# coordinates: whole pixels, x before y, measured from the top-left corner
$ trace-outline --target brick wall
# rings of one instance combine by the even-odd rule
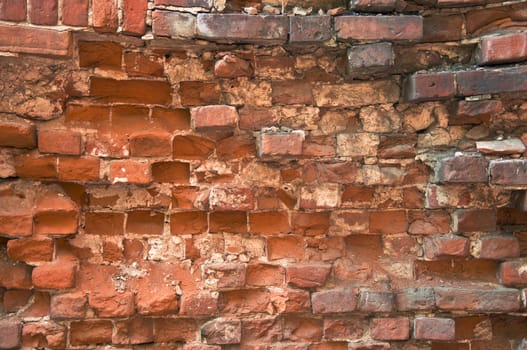
[[[0,0],[0,349],[176,349],[187,350],[462,349],[527,350],[527,195],[527,4],[519,1],[451,0],[414,1],[376,0],[287,1],[267,0]]]

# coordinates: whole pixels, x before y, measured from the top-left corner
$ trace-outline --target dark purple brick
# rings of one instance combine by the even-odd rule
[[[442,159],[439,163],[439,168],[437,177],[439,182],[463,183],[486,182],[488,181],[488,177],[487,172],[488,162],[484,157],[474,156],[455,156]]]
[[[493,94],[512,92],[527,91],[527,66],[504,68],[490,69],[480,69],[457,72],[456,77],[457,95],[462,96],[467,96]]]
[[[494,160],[490,162],[490,171],[491,183],[501,185],[527,185],[527,159],[513,159],[511,160]]]
[[[335,30],[337,34],[337,39],[342,40],[384,40],[388,41],[409,40],[418,40],[422,38],[423,34],[423,19],[419,16],[340,16],[335,19]]]
[[[407,101],[420,101],[444,99],[453,97],[455,94],[454,72],[434,72],[432,73],[418,73],[409,77],[406,82],[404,95]]]
[[[290,16],[290,42],[293,43],[318,42],[325,41],[330,39],[332,30],[331,23],[331,16],[309,16],[305,17],[301,16]]]

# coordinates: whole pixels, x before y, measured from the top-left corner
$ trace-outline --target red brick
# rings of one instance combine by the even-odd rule
[[[55,130],[50,129],[46,130],[39,130],[38,137],[38,148],[41,153],[53,153],[71,155],[80,155],[82,151],[82,142],[81,135],[79,132],[67,130]]]
[[[88,11],[89,4],[89,0],[63,0],[62,7],[62,23],[66,25],[77,26],[88,26],[88,19],[89,9]]]
[[[268,211],[264,212],[253,212],[249,213],[249,219],[250,231],[255,234],[272,235],[282,234],[289,233],[291,229],[289,223],[289,216],[288,212],[282,211]]]
[[[235,78],[245,76],[249,77],[252,76],[254,71],[249,62],[232,54],[226,54],[220,59],[215,62],[214,69],[214,76],[221,78]]]
[[[527,284],[527,261],[521,260],[513,260],[501,263],[499,273],[500,282],[503,284],[508,286],[523,285]]]
[[[448,318],[426,317],[417,317],[414,322],[414,338],[421,340],[443,340],[441,341],[454,340],[455,338],[455,320]]]
[[[449,116],[449,125],[461,125],[480,124],[488,122],[491,116],[497,114],[503,110],[503,103],[499,100],[467,101],[463,100],[456,103],[455,108]]]
[[[469,256],[469,249],[470,243],[467,238],[453,235],[443,235],[439,236],[434,236],[425,238],[424,243],[424,249],[425,259],[432,260],[448,258],[461,258]]]
[[[469,289],[454,287],[434,287],[436,298],[436,304],[439,309],[451,311],[454,310],[463,310],[473,312],[496,312],[505,313],[518,311],[521,306],[521,300],[520,291],[513,289],[496,289],[492,290],[476,289]]]
[[[121,67],[122,53],[123,49],[120,44],[112,42],[101,42],[95,41],[91,42],[87,41],[81,41],[78,43],[79,57],[79,67],[96,67],[120,69]]]
[[[237,124],[238,118],[238,114],[235,107],[223,105],[212,105],[210,106],[197,107],[191,109],[191,119],[193,128],[197,130],[202,129],[215,128],[234,128]]]
[[[527,161],[524,159],[507,159],[505,160],[492,160],[490,163],[490,167],[489,169],[490,173],[491,183],[498,185],[508,185],[512,186],[517,185],[527,185]]]
[[[87,308],[87,296],[83,293],[68,293],[64,294],[54,295],[51,299],[51,315],[53,319],[83,318],[86,316]]]
[[[287,17],[273,16],[255,16],[243,14],[206,14],[200,13],[197,18],[197,33],[199,37],[210,40],[224,42],[237,41],[235,42],[257,43],[274,44],[285,43],[287,39],[289,31],[289,21]]]
[[[266,318],[254,319],[246,319],[242,321],[242,336],[241,343],[249,344],[254,343],[274,343],[279,342],[282,338],[282,323],[280,319],[275,317],[264,317]]]
[[[121,344],[125,345],[132,344],[139,344],[152,343],[154,340],[154,328],[153,330],[154,323],[152,319],[137,317],[115,322],[115,330],[112,339],[112,344]]]
[[[397,233],[401,233],[406,232],[408,227],[408,223],[406,211],[402,210],[393,210],[389,211],[374,211],[370,212],[369,217],[369,232],[374,233],[386,234]]]
[[[323,286],[326,282],[331,270],[331,266],[323,264],[308,264],[306,265],[291,265],[287,266],[286,271],[286,282],[291,285],[302,288],[310,288]]]
[[[177,312],[179,304],[175,288],[168,286],[156,286],[152,288],[143,288],[139,289],[136,296],[137,312],[142,315],[161,315],[174,314]]]
[[[162,182],[174,184],[188,184],[190,176],[190,167],[188,163],[179,162],[175,161],[170,161],[168,162],[158,162],[152,164],[152,177],[154,182]]]
[[[110,164],[110,171],[109,180],[113,183],[121,182],[130,183],[143,184],[147,184],[151,182],[151,178],[150,165],[145,162],[127,160],[121,161],[112,161]]]
[[[136,157],[161,157],[170,156],[172,153],[172,147],[171,136],[169,133],[162,131],[145,131],[139,132],[130,135],[130,155]]]
[[[71,322],[70,329],[70,341],[72,346],[89,345],[111,343],[113,327],[111,321],[101,320],[84,320],[82,321],[77,321]]]
[[[58,167],[58,175],[59,179],[67,181],[94,182],[99,181],[99,176],[100,160],[97,158],[59,158]]]
[[[405,87],[404,95],[407,101],[422,101],[444,99],[452,98],[456,94],[455,80],[455,76],[453,72],[435,72],[431,73],[419,73],[412,75],[407,79]]]
[[[43,321],[39,322],[25,323],[22,332],[22,342],[25,347],[39,348],[43,347],[56,348],[64,348],[66,344],[67,332],[65,326],[49,321]]]
[[[207,316],[216,315],[218,311],[218,298],[213,296],[207,292],[191,292],[187,293],[183,293],[181,300],[181,307],[180,314],[190,316]]]
[[[122,292],[122,293],[115,291],[110,292],[100,291],[102,292],[97,291],[90,293],[88,301],[90,306],[96,313],[98,317],[124,317],[133,315],[135,311],[134,304],[134,295],[130,292]]]
[[[123,15],[123,21],[122,25],[123,32],[127,34],[138,35],[144,35],[146,27],[147,3],[142,0],[124,0],[122,5]]]
[[[96,97],[105,102],[125,102],[151,104],[160,104],[162,105],[170,103],[171,97],[171,86],[165,81],[139,80],[140,79],[131,80],[116,80],[108,78],[92,77],[90,80],[90,96]]]
[[[26,20],[26,10],[27,12],[26,0],[6,0],[0,8],[0,19],[5,21],[20,22]]]
[[[268,311],[270,306],[270,293],[266,290],[253,289],[247,290],[240,290],[226,291],[220,293],[219,306],[220,312],[225,314],[240,315],[255,313],[263,313]]]
[[[247,213],[243,211],[220,211],[216,212],[211,212],[209,220],[209,232],[221,232],[238,233],[242,233],[247,232]]]
[[[30,290],[5,290],[3,297],[3,311],[7,313],[12,313],[17,312],[28,304],[33,294]]]
[[[5,51],[56,56],[69,56],[71,49],[71,33],[68,31],[60,31],[49,29],[31,27],[0,25],[0,51]]]
[[[524,33],[508,33],[498,36],[487,36],[482,38],[476,54],[478,64],[481,65],[502,63],[515,62],[521,61],[527,58],[527,35]]]
[[[289,340],[295,342],[316,342],[321,340],[322,336],[322,320],[297,316],[292,316],[284,319],[284,339]]]
[[[33,215],[24,213],[2,213],[0,216],[0,236],[13,237],[22,237],[31,236],[33,232]]]
[[[50,263],[43,264],[34,268],[32,272],[32,281],[35,288],[46,289],[61,289],[70,288],[75,286],[75,277],[77,266],[70,262],[62,261],[58,260]]]
[[[36,129],[33,123],[32,123],[20,118],[4,116],[0,118],[0,146],[22,148],[36,148]]]
[[[405,311],[428,310],[433,309],[435,305],[435,294],[433,289],[428,287],[421,288],[409,288],[398,291],[395,295],[395,302],[397,310],[401,311]]]
[[[309,16],[305,17],[301,16],[290,16],[290,34],[289,39],[290,43],[322,42],[330,39],[332,31],[331,24],[332,21],[331,16]]]
[[[409,339],[410,335],[410,320],[406,317],[394,317],[392,318],[376,318],[372,320],[371,329],[371,337],[376,340],[405,340]]]
[[[267,254],[268,260],[273,260],[287,258],[289,259],[302,260],[304,253],[304,241],[302,237],[298,236],[284,236],[282,237],[269,237],[267,240]]]
[[[422,42],[432,42],[455,41],[463,39],[464,18],[463,15],[457,14],[452,15],[438,15],[428,16],[423,18],[423,35]]]
[[[126,228],[126,232],[129,233],[143,235],[161,235],[163,232],[165,214],[148,210],[135,210],[127,214]]]
[[[93,22],[93,26],[96,31],[105,33],[108,32],[115,32],[118,27],[118,5],[116,0],[92,0]]]
[[[35,234],[56,235],[67,235],[76,233],[78,228],[78,209],[75,203],[69,198],[59,193],[49,193],[40,197],[37,202],[35,217]]]
[[[457,95],[462,96],[482,95],[491,94],[501,94],[509,92],[518,92],[527,90],[527,69],[524,65],[517,67],[492,69],[484,69],[461,71],[456,73],[456,79]]]
[[[455,156],[442,159],[440,162],[438,174],[438,180],[442,182],[461,183],[486,182],[488,181],[488,173],[487,175],[488,162],[484,157],[476,156]]]
[[[30,0],[30,7],[31,9],[29,19],[32,24],[49,25],[56,25],[58,20],[58,0]]]
[[[359,319],[355,319],[348,317],[344,319],[324,319],[324,339],[331,340],[352,340],[359,339],[363,336],[364,332],[365,324]]]
[[[206,212],[198,211],[191,211],[185,212],[174,213],[170,215],[170,221],[171,233],[179,235],[184,234],[199,234],[203,233],[207,231],[207,217]]]
[[[458,209],[454,214],[453,219],[454,217],[454,232],[462,233],[469,232],[481,231],[486,232],[491,231],[491,232],[496,230],[497,214],[495,209]]]
[[[183,318],[160,318],[158,319],[154,319],[154,338],[156,342],[173,342],[177,341],[182,342],[188,342],[197,340],[198,333],[199,329],[195,320]]]
[[[358,304],[358,310],[365,312],[376,313],[386,312],[390,312],[393,310],[394,302],[394,296],[392,292],[363,290],[361,288]]]
[[[149,55],[147,56],[139,53],[131,52],[127,52],[124,56],[124,62],[127,73],[131,76],[159,76],[159,77],[163,76],[164,70],[163,60],[161,56]]]
[[[109,235],[122,235],[124,232],[124,214],[120,213],[108,212],[86,212],[84,220],[85,227],[84,231],[86,234]]]
[[[206,265],[203,271],[205,275],[215,280],[215,284],[217,288],[237,288],[241,287],[245,284],[246,272],[245,265],[234,263],[218,263]]]
[[[196,17],[189,13],[157,10],[153,12],[152,32],[157,36],[166,36],[179,39],[193,39],[196,35]]]
[[[243,158],[254,158],[256,154],[256,146],[255,142],[254,137],[247,135],[235,135],[223,139],[218,142],[216,146],[216,155],[219,159],[224,160],[231,160]]]
[[[376,43],[372,44],[353,46],[348,49],[348,64],[349,72],[353,74],[355,70],[377,68],[391,66],[394,64],[394,55],[391,43]]]
[[[152,112],[151,119],[156,127],[167,131],[171,133],[177,130],[186,130],[190,129],[190,113],[188,109],[168,109],[157,107],[153,107]],[[126,55],[125,58],[126,61]]]
[[[182,106],[189,106],[212,105],[220,104],[223,101],[221,88],[218,82],[190,81],[182,81],[180,84],[180,88],[179,93]]]
[[[285,156],[298,156],[302,154],[303,144],[305,136],[303,131],[299,130],[296,130],[291,132],[283,132],[271,133],[265,132],[261,133],[258,145],[259,156],[262,157]]]
[[[31,277],[31,272],[32,270],[30,266],[23,264],[4,263],[0,263],[0,286],[9,289],[28,289],[32,288]]]
[[[202,326],[201,331],[201,335],[207,344],[227,345],[225,344],[239,344],[241,341],[241,335],[242,331],[241,326],[241,321],[239,320],[226,319],[222,318],[219,318],[209,321]]]
[[[312,294],[312,301],[313,313],[342,313],[355,311],[357,304],[357,297],[356,292],[352,289],[337,289],[333,290],[318,292]]]
[[[21,336],[22,324],[19,320],[11,319],[5,319],[0,321],[0,339],[2,339],[1,345],[2,349],[15,349],[20,347],[21,343]]]
[[[315,236],[322,235],[326,234],[330,226],[330,216],[328,212],[294,212],[291,219],[293,231],[298,234],[304,234],[310,236]]]
[[[276,265],[264,264],[249,264],[247,267],[247,272],[246,281],[247,285],[252,286],[274,286],[278,287],[282,286],[284,282],[285,272],[284,268],[280,266]]]
[[[474,256],[480,259],[486,259],[503,260],[509,258],[520,257],[520,245],[518,239],[514,236],[500,236],[492,235],[481,237],[476,243],[476,247],[473,253]]]
[[[451,218],[449,213],[445,211],[439,210],[431,210],[429,211],[409,211],[408,214],[410,225],[408,229],[408,233],[413,234],[437,234],[441,233],[445,234],[450,231]]]
[[[388,41],[405,40],[419,40],[423,35],[423,22],[422,17],[418,16],[340,16],[335,18],[335,30],[337,33],[337,39],[342,40],[384,40]]]
[[[33,239],[29,238],[30,239],[25,239],[9,240],[7,243],[7,253],[10,259],[17,261],[28,262],[52,261],[54,246],[52,239],[42,238]]]
[[[190,135],[179,135],[174,137],[173,142],[173,157],[177,159],[193,159],[202,160],[207,159],[211,155],[214,150],[215,145],[214,141],[204,138],[198,136]]]

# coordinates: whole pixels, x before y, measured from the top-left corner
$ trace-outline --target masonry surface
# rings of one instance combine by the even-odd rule
[[[451,0],[330,0],[224,0],[1,0],[0,5],[0,349],[323,350],[330,349],[527,350],[527,3],[519,1]]]

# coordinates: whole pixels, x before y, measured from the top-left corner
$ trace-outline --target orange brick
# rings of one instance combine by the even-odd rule
[[[31,239],[25,239],[9,240],[7,243],[7,253],[10,259],[17,261],[28,262],[34,262],[51,261],[53,256],[54,246],[53,240],[48,238],[39,238],[35,239],[29,238]]]
[[[198,211],[190,211],[188,212],[183,212],[175,213],[170,215],[171,234],[198,234],[203,233],[207,231],[207,217],[206,212]]]
[[[271,237],[267,239],[267,255],[269,260],[274,260],[278,259],[287,258],[298,260],[302,259],[304,255],[304,239],[300,236],[285,236],[283,237]]]
[[[163,131],[144,131],[135,133],[130,136],[130,152],[133,157],[157,157],[170,156],[172,152],[171,134]]]
[[[163,60],[161,57],[152,55],[148,56],[133,52],[127,52],[124,57],[125,66],[126,70],[130,76],[162,76],[164,72]]]
[[[408,226],[408,222],[407,218],[406,211],[402,210],[393,210],[391,211],[376,211],[370,212],[369,219],[369,231],[372,233],[390,234],[391,233],[402,233],[406,232]]]
[[[247,232],[247,213],[243,211],[226,211],[222,212],[210,212],[210,232],[221,232],[238,233],[242,233]]]
[[[59,179],[69,181],[91,182],[95,182],[99,180],[99,176],[100,160],[97,158],[59,158],[58,165],[58,169]]]
[[[120,213],[106,212],[87,212],[84,219],[85,229],[85,234],[110,235],[122,235],[124,232],[124,214]]]
[[[249,214],[250,231],[254,233],[269,235],[289,233],[291,229],[289,223],[289,216],[287,212],[283,211],[279,211],[275,212],[254,212]]]
[[[154,182],[164,182],[174,184],[188,184],[190,177],[190,165],[186,163],[174,161],[167,162],[160,162],[152,164],[152,177]]]
[[[171,102],[171,88],[167,81],[135,80],[117,80],[106,78],[92,77],[90,81],[90,96],[96,97],[107,102],[127,102],[134,103],[159,104],[163,105]]]
[[[32,274],[32,280],[33,284],[36,288],[49,289],[61,289],[74,287],[75,283],[76,265],[70,262],[60,261],[55,261],[55,262],[43,264],[34,268]]]
[[[78,43],[79,53],[79,67],[96,67],[115,68],[119,69],[121,66],[122,51],[123,51],[122,47],[118,43],[108,42],[88,42],[82,41]]]
[[[82,151],[82,142],[81,135],[79,132],[67,130],[53,130],[39,130],[38,137],[38,148],[41,153],[51,153],[71,155],[80,155]]]
[[[127,216],[126,227],[126,232],[129,233],[145,235],[160,235],[163,233],[164,221],[165,216],[161,213],[147,210],[135,210],[137,211],[128,212]]]
[[[113,183],[121,182],[125,182],[141,184],[147,184],[151,182],[151,175],[150,166],[148,163],[128,160],[124,160],[122,161],[114,161],[110,163],[110,171],[109,180]]]

